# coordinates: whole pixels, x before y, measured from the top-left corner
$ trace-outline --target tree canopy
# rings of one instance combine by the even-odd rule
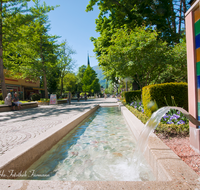
[[[16,28],[21,26],[22,24],[27,23],[25,22],[31,18],[26,16],[25,15],[22,20],[20,16],[19,17],[19,13],[25,12],[28,11],[26,7],[28,1],[31,1],[29,0],[14,0],[16,1],[10,0],[0,0],[0,80],[3,97],[3,99],[5,98],[7,93],[4,74],[3,70],[5,66],[4,63],[4,57],[5,59],[4,51],[8,51],[6,49],[7,45],[13,42],[16,42],[21,36],[18,35],[15,30]],[[13,22],[14,19],[17,22]]]
[[[83,92],[93,92],[91,93],[95,92],[94,93],[100,92],[100,88],[99,79],[98,80],[97,75],[95,71],[88,65],[88,66],[85,70],[83,75],[82,82],[83,86],[82,87]]]

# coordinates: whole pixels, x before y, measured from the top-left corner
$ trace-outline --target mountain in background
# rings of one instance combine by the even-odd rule
[[[99,66],[95,66],[91,68],[93,68],[93,69],[97,74],[98,80],[99,78],[100,85],[104,87],[105,89],[106,87],[106,79],[103,78],[106,76],[104,76],[102,71],[100,67]]]

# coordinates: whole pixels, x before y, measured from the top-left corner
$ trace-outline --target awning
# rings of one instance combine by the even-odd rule
[[[33,90],[43,90],[44,91],[46,89],[40,88],[33,88]]]

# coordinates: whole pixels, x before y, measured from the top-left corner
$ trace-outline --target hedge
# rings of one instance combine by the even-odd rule
[[[124,96],[126,103],[130,103],[135,100],[138,99],[142,100],[141,99],[141,90],[136,90],[132,91],[128,91],[124,92],[123,96]]]
[[[187,83],[165,83],[163,84],[159,84],[151,85],[143,87],[142,92],[142,100],[144,108],[144,113],[149,117],[151,116],[152,112],[148,107],[149,102],[151,101],[155,101],[157,104],[158,108],[160,108],[164,106],[176,106],[184,108],[186,110],[188,110],[188,87]]]

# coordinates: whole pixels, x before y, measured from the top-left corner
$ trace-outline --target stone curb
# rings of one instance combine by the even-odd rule
[[[98,105],[94,105],[88,110],[82,113],[76,115],[64,123],[59,124],[55,127],[50,129],[46,132],[35,138],[30,140],[16,148],[9,151],[5,154],[0,157],[0,178],[10,178],[10,172],[8,171],[13,171],[17,173],[21,171],[25,171],[29,166],[37,160],[47,151],[58,142],[71,130],[75,127],[85,119],[99,107]],[[2,175],[2,171],[3,173],[5,175]]]

